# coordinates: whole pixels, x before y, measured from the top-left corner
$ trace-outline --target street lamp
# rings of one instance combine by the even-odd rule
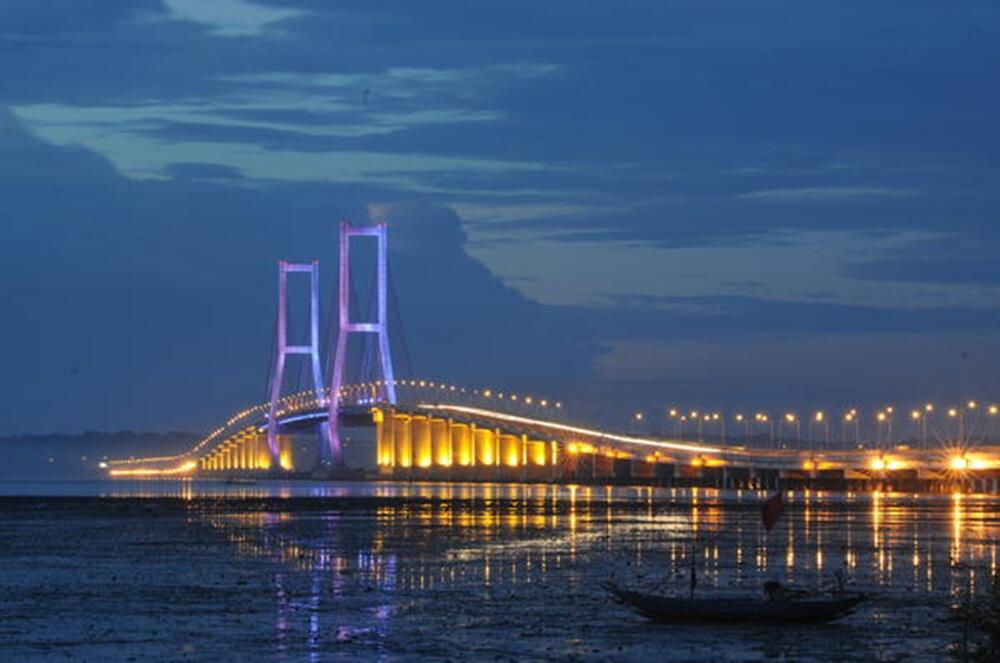
[[[749,447],[750,435],[750,420],[741,413],[737,413],[735,416],[735,419],[739,424],[740,422],[744,423],[745,431],[745,444]]]
[[[921,424],[921,449],[926,449],[927,443],[927,417],[924,413],[917,409],[914,409],[911,413],[911,418],[915,421],[919,421]]]
[[[675,421],[675,436],[680,437],[680,423],[681,419],[679,410],[676,408],[670,408],[667,413],[668,414],[668,418]]]
[[[855,437],[854,441],[855,445],[860,445],[860,421],[857,410],[852,408],[845,413],[843,419],[844,422],[843,427],[843,433],[845,441],[847,440],[847,434],[846,430],[848,425],[853,423],[855,431]]]
[[[725,445],[726,431],[725,422],[725,418],[719,413],[713,413],[712,418],[714,421],[718,421],[720,425],[720,429],[721,443]]]
[[[877,427],[877,433],[876,444],[877,448],[882,449],[882,424],[887,420],[887,415],[884,411],[880,411],[876,413]]]
[[[958,442],[960,445],[964,445],[964,409],[956,408],[949,408],[947,413],[949,418],[956,419],[958,420]]]
[[[885,409],[887,429],[887,435],[886,446],[890,449],[893,445],[893,418],[894,410],[893,406],[887,406]]]
[[[798,442],[800,435],[800,422],[797,416],[793,413],[786,413],[784,417],[785,421],[790,424],[795,423],[796,436],[795,440]]]
[[[813,422],[824,425],[824,448],[828,447],[830,440],[830,425],[825,413],[821,410],[814,413]]]
[[[774,423],[772,419],[765,413],[757,413],[755,416],[756,421],[764,424],[768,424],[769,436],[769,441],[772,448],[776,447]]]

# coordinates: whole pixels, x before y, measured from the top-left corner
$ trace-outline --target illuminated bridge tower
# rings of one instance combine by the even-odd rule
[[[279,454],[280,450],[277,433],[277,412],[283,381],[287,355],[306,355],[310,360],[313,384],[317,401],[322,401],[324,392],[319,350],[319,265],[317,261],[306,263],[293,263],[281,260],[279,264],[279,292],[276,349],[269,388],[268,435],[268,444],[272,468],[280,467]],[[287,289],[289,273],[304,273],[310,276],[310,324],[308,345],[289,345],[288,330],[288,304]]]
[[[347,222],[341,222],[339,242],[339,266],[338,331],[330,389],[328,437],[331,463],[335,465],[342,464],[342,447],[337,424],[346,359],[348,335],[352,333],[365,333],[376,334],[384,389],[381,395],[383,401],[391,405],[396,403],[395,383],[388,334],[387,251],[387,228],[385,223],[379,223],[373,226],[355,226]],[[376,274],[377,308],[374,322],[352,322],[350,318],[350,241],[352,237],[374,237],[377,243]]]

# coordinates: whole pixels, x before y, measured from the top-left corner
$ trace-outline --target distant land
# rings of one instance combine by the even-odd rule
[[[154,433],[127,431],[112,432],[88,432],[77,434],[52,434],[0,437],[0,450],[3,460],[0,464],[0,481],[88,479],[100,476],[99,462],[110,458],[124,458],[130,456],[146,456],[169,455],[183,452],[191,448],[199,438],[198,434],[182,432]]]

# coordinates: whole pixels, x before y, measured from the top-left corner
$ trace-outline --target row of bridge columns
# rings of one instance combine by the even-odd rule
[[[252,471],[267,471],[273,467],[272,452],[267,435],[258,433],[254,427],[241,432],[226,441],[198,460],[200,470],[211,472]],[[286,436],[278,436],[276,442],[278,463],[281,468],[287,470],[293,469],[292,448],[292,439]]]
[[[532,439],[524,434],[518,435],[447,418],[438,418],[427,415],[412,415],[387,408],[375,410],[377,461],[380,468],[485,467],[550,467],[558,464],[558,447],[554,441]]]

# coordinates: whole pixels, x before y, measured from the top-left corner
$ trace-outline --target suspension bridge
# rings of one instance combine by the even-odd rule
[[[844,414],[845,422],[855,424],[856,437],[851,444],[782,448],[774,442],[774,416],[757,412],[752,421],[771,427],[768,446],[751,443],[749,415],[735,415],[746,427],[745,444],[723,430],[713,438],[702,435],[702,424],[720,420],[720,415],[669,410],[675,424],[674,435],[618,432],[575,422],[561,402],[541,397],[396,376],[390,339],[390,297],[386,224],[359,226],[342,221],[339,236],[339,280],[335,323],[325,349],[320,334],[320,296],[319,263],[278,262],[278,305],[266,400],[236,413],[181,455],[111,460],[101,464],[111,477],[358,477],[364,474],[345,466],[343,428],[372,429],[375,477],[400,480],[606,483],[743,488],[815,487],[842,490],[898,489],[915,491],[964,489],[1000,493],[1000,445],[969,444],[960,428],[956,441],[928,447],[925,432],[931,408],[911,412],[912,419],[925,427],[922,444],[862,444],[855,409]],[[373,289],[363,315],[352,286],[352,246],[366,238],[375,242]],[[309,288],[304,340],[293,339],[289,301],[289,279],[306,276]],[[307,386],[285,394],[289,361],[299,358]],[[962,423],[978,404],[971,402],[946,414]],[[697,437],[684,435],[683,422],[697,422]],[[348,351],[353,337],[357,336],[360,358]],[[790,412],[781,419],[798,426],[798,418]],[[312,440],[312,453],[303,452],[302,439]],[[892,409],[877,412],[880,421],[892,415]],[[329,367],[324,367],[322,352],[328,348]],[[989,415],[997,415],[998,407],[988,406]]]

